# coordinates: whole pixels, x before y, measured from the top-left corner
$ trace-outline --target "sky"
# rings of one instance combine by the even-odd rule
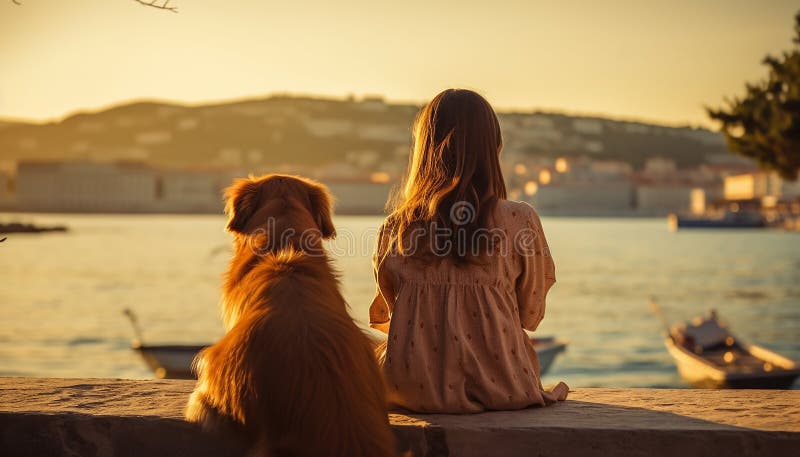
[[[793,16],[800,8],[798,0],[636,0],[598,1],[476,0],[439,1],[317,0],[170,0],[179,9],[177,14],[141,6],[130,0],[16,0],[0,0],[0,117],[41,121],[57,119],[79,110],[94,110],[135,99],[155,99],[199,103],[282,93],[333,96],[383,95],[390,101],[424,102],[447,87],[464,87],[479,91],[499,110],[544,110],[597,115],[675,125],[710,125],[702,106],[719,106],[726,97],[742,94],[745,82],[761,79],[767,72],[760,62],[767,53],[778,53],[791,47]]]

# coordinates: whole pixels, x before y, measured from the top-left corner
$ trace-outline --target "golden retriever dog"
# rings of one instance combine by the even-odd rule
[[[389,425],[384,385],[371,344],[349,316],[346,303],[340,292],[338,280],[321,240],[335,236],[331,215],[331,198],[326,188],[308,179],[282,174],[236,180],[226,191],[227,230],[233,234],[233,254],[223,284],[223,319],[227,332],[221,340],[201,353],[195,361],[198,383],[189,400],[185,416],[188,421],[199,423],[206,430],[244,443],[252,456],[307,456],[378,457],[396,455],[395,440]]]

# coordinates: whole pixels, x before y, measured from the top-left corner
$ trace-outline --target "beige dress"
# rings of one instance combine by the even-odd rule
[[[538,216],[532,207],[524,203],[502,200],[496,205],[492,219],[493,234],[501,233],[503,242],[495,243],[494,252],[480,265],[458,266],[450,258],[434,261],[398,255],[390,249],[382,227],[374,260],[377,294],[370,308],[370,321],[373,326],[389,323],[388,339],[377,351],[386,379],[390,401],[395,406],[419,412],[458,413],[518,409],[534,405],[545,405],[565,398],[568,388],[562,382],[551,392],[543,390],[539,377],[539,364],[533,345],[522,328],[534,331],[544,316],[546,294],[555,281],[554,265]]]

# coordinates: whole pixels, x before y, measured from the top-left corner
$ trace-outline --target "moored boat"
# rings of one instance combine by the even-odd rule
[[[800,374],[800,364],[763,347],[745,343],[737,338],[729,330],[726,324],[720,321],[715,312],[711,311],[707,316],[695,318],[691,322],[676,324],[669,329],[665,342],[666,348],[675,361],[678,372],[691,386],[703,388],[766,389],[785,389],[791,387],[795,380]]]
[[[132,349],[138,352],[139,354],[158,379],[193,379],[196,377],[192,370],[192,364],[194,359],[199,352],[208,345],[144,345],[135,340],[132,344]]]
[[[197,354],[208,345],[204,344],[182,345],[175,344],[171,345],[150,345],[143,342],[142,330],[139,326],[137,317],[132,310],[126,308],[123,312],[129,320],[134,331],[135,337],[131,343],[131,349],[138,353],[157,378],[162,379],[192,379],[196,377],[192,370],[193,361]]]
[[[730,229],[737,228],[762,228],[766,226],[766,222],[760,214],[754,212],[744,211],[732,212],[734,211],[727,211],[718,216],[690,216],[674,214],[669,214],[667,219],[670,230],[675,231],[682,228],[726,228]]]
[[[159,379],[192,379],[196,377],[192,370],[193,361],[199,352],[207,346],[202,344],[194,345],[146,345],[142,343],[141,331],[136,317],[132,311],[126,309],[124,312],[131,322],[136,336],[131,345],[132,349],[138,352],[147,365]],[[552,365],[557,355],[566,350],[567,341],[551,337],[533,337],[529,331],[529,336],[533,342],[539,359],[541,374],[545,374]],[[377,330],[362,328],[370,339],[375,339]]]
[[[540,366],[540,374],[543,375],[547,373],[558,355],[566,350],[568,342],[565,340],[552,337],[534,337],[529,333],[538,357]]]

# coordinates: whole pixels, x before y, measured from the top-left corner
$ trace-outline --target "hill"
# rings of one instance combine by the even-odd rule
[[[419,106],[387,103],[378,98],[352,99],[332,99],[276,95],[270,97],[195,106],[153,101],[133,102],[94,112],[80,112],[57,122],[41,124],[0,121],[0,159],[7,161],[38,159],[140,160],[156,165],[184,167],[223,166],[269,167],[280,165],[311,167],[344,161],[365,168],[381,165],[385,170],[404,166],[410,143],[410,126]],[[539,112],[508,112],[500,114],[508,157],[549,157],[587,155],[599,159],[626,161],[639,169],[647,158],[656,156],[672,158],[682,168],[693,167],[727,153],[721,135],[707,130],[685,127],[671,127],[601,118]]]

